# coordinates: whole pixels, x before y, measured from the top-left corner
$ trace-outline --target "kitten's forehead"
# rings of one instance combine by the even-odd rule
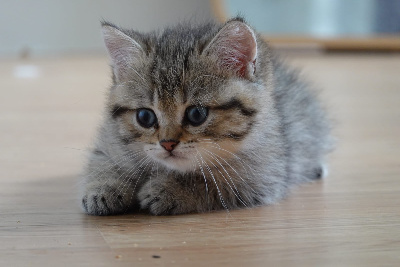
[[[222,90],[228,82],[227,80],[212,74],[202,64],[201,60],[198,55],[188,55],[186,61],[190,63],[185,63],[178,57],[168,62],[159,59],[156,65],[159,68],[154,68],[152,73],[153,83],[155,87],[154,94],[156,94],[158,100],[168,105],[172,105],[173,103],[187,105],[198,105],[205,104],[218,97]]]
[[[183,102],[185,101],[186,95],[184,88],[185,72],[188,72],[187,67],[188,69],[187,63],[189,55],[186,46],[177,44],[171,41],[170,43],[163,44],[170,47],[163,47],[162,43],[157,45],[155,50],[153,67],[151,77],[157,93],[160,100],[166,101],[169,99],[181,97]]]
[[[189,102],[198,102],[204,100],[202,96],[206,95],[211,87],[217,87],[212,85],[210,81],[212,79],[210,71],[203,62],[201,52],[205,45],[212,35],[212,31],[208,26],[194,29],[189,27],[167,29],[159,36],[153,47],[153,63],[151,75],[156,92],[161,100],[165,101],[172,98],[176,101],[184,103]]]
[[[169,73],[164,82],[157,84],[153,94],[155,94],[154,98],[167,110],[176,105],[182,105],[186,106],[193,105],[208,105],[220,99],[225,99],[227,91],[226,88],[230,87],[230,82],[221,78],[213,76],[209,74],[200,74],[198,70],[194,70],[189,68],[190,69],[182,69],[182,74],[175,76],[171,73]]]
[[[162,59],[157,58],[151,76],[153,80],[153,84],[156,90],[155,91],[159,100],[164,102],[168,102],[174,100],[178,100],[177,98],[185,96],[183,89],[184,69],[178,65],[180,60],[176,58],[176,62],[163,62]],[[171,65],[168,68],[167,65]]]

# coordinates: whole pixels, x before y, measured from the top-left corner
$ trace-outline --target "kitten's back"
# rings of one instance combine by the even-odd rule
[[[289,162],[289,168],[290,180],[295,183],[321,178],[324,172],[323,167],[324,157],[331,148],[332,142],[329,137],[330,127],[325,112],[317,100],[317,91],[308,83],[301,78],[296,70],[290,68],[283,63],[276,55],[272,57],[275,80],[274,95],[276,107],[281,117],[283,133],[287,143]]]

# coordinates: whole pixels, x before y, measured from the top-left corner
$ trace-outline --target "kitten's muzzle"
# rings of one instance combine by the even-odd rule
[[[162,140],[161,139],[160,144],[166,151],[171,152],[172,152],[179,143],[179,142],[180,141],[171,139],[169,140]]]

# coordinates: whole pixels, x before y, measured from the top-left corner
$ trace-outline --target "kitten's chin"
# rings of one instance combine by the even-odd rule
[[[186,172],[194,171],[195,169],[194,162],[189,157],[180,155],[178,154],[167,154],[169,155],[165,155],[153,157],[156,161],[160,163],[169,169],[176,171],[187,173]]]
[[[158,161],[164,165],[166,167],[172,170],[178,171],[181,172],[189,172],[194,170],[193,161],[190,160],[186,158],[177,156],[170,156],[164,159],[158,159]]]

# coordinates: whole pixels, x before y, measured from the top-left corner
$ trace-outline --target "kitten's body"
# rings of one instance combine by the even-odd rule
[[[148,210],[153,214],[173,214],[245,207],[272,203],[283,197],[291,185],[319,178],[322,174],[322,160],[329,147],[329,128],[324,114],[307,84],[301,82],[296,74],[282,65],[265,44],[241,19],[234,19],[223,25],[208,24],[196,27],[184,26],[168,29],[161,33],[139,34],[132,31],[123,31],[110,24],[103,24],[105,41],[113,63],[113,82],[103,123],[99,130],[99,135],[85,171],[82,201],[85,211],[91,214],[102,215],[122,213],[137,207]],[[199,124],[192,119],[203,119]],[[197,117],[190,116],[191,110]],[[141,111],[144,117],[138,117]],[[154,114],[156,121],[151,120]]]

